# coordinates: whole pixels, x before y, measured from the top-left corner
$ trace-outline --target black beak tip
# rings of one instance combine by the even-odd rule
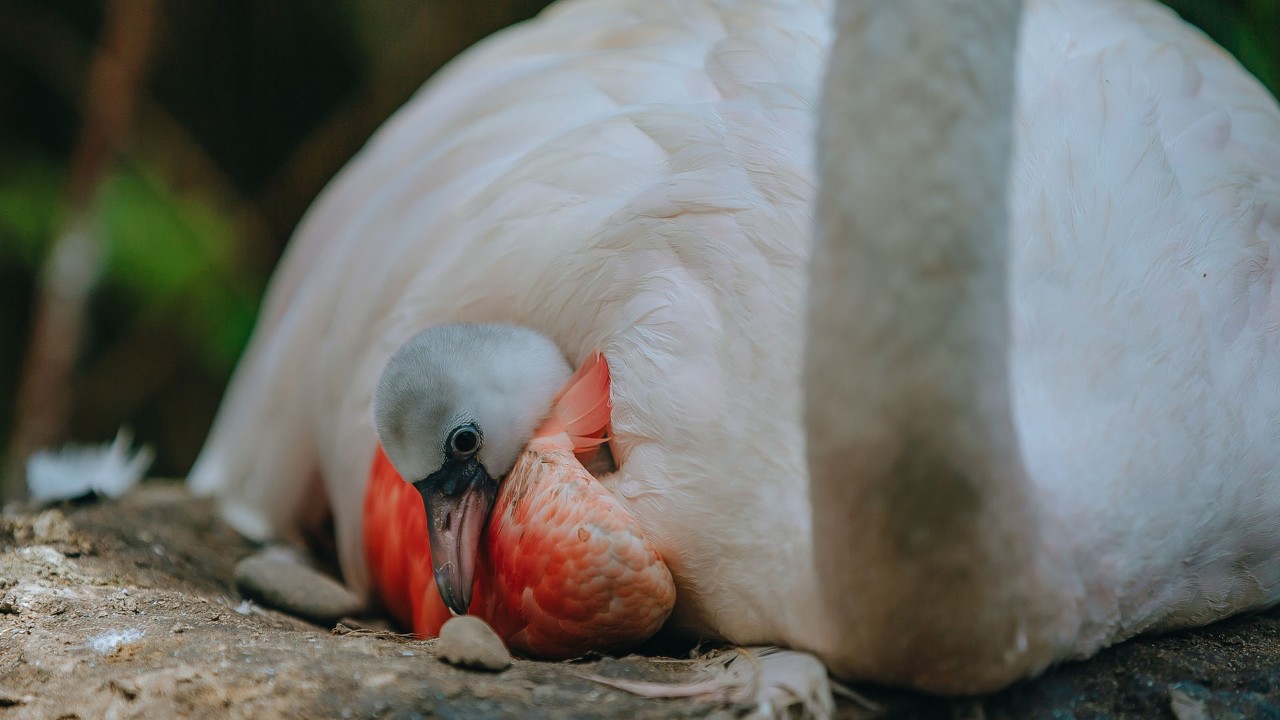
[[[447,608],[455,615],[463,615],[467,614],[470,603],[469,593],[463,594],[461,593],[449,592],[443,596]]]

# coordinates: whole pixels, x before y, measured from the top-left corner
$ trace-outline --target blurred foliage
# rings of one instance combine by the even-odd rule
[[[1236,57],[1276,95],[1280,95],[1280,0],[1165,0],[1165,4],[1170,6],[1189,22],[1199,27]]]
[[[261,289],[261,281],[240,276],[235,266],[235,233],[232,223],[196,196],[176,194],[162,179],[146,173],[146,169],[125,163],[100,188],[100,232],[106,243],[104,292],[118,290],[130,305],[124,313],[142,324],[171,324],[208,373],[228,374],[250,334]],[[31,269],[36,268],[50,239],[59,231],[61,193],[63,185],[62,168],[46,160],[30,159],[7,166],[0,174],[0,263],[13,263]]]
[[[247,340],[266,279],[294,224],[316,193],[386,116],[404,101],[440,64],[484,35],[539,11],[545,0],[382,0],[373,4],[340,0],[185,0],[163,3],[149,82],[128,151],[100,190],[98,219],[108,249],[104,278],[93,299],[87,347],[74,385],[73,438],[104,440],[126,423],[159,449],[157,472],[180,475],[194,458],[235,361]],[[5,0],[0,3],[0,437],[7,436],[23,347],[29,333],[35,277],[51,240],[59,230],[67,165],[78,131],[84,75],[102,24],[103,2],[87,0]],[[1280,0],[1169,0],[1168,4],[1220,42],[1275,92],[1280,86]]]

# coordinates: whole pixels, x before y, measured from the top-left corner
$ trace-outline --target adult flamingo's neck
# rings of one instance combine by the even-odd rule
[[[1018,0],[897,0],[890,2],[843,2],[837,12],[837,38],[827,75],[820,135],[819,233],[813,264],[806,374],[806,407],[817,572],[835,632],[826,640],[825,659],[841,673],[945,692],[973,692],[996,686],[1048,664],[1056,642],[1049,618],[1057,616],[1057,574],[1049,564],[1013,422],[1008,363],[1006,184],[1011,151],[1015,48],[1021,8]]]

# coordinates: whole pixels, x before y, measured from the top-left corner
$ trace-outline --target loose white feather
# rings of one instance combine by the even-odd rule
[[[137,484],[145,475],[154,459],[153,449],[146,445],[133,450],[132,433],[122,427],[111,444],[84,446],[68,446],[56,451],[46,450],[34,452],[26,461],[27,484],[30,498],[37,503],[47,503],[76,498],[93,493],[113,498],[121,496]]]

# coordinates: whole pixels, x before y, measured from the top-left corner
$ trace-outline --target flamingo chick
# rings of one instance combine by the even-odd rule
[[[394,616],[421,637],[434,637],[452,613],[478,615],[490,623],[511,648],[540,657],[567,658],[592,650],[622,650],[645,640],[660,628],[675,604],[674,580],[657,550],[631,514],[582,465],[604,441],[610,417],[608,366],[600,353],[593,354],[571,378],[564,357],[549,339],[526,329],[500,325],[446,325],[423,330],[390,359],[375,394],[375,423],[380,442],[373,461],[364,503],[364,540],[374,590]]]

